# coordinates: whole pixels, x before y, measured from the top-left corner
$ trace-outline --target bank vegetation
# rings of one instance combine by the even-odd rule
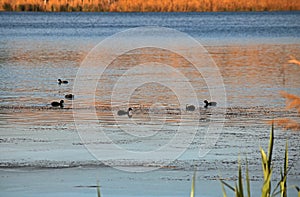
[[[5,11],[35,11],[58,12],[70,12],[74,11],[95,12],[205,12],[228,11],[283,11],[300,10],[300,0],[0,0],[0,10]]]

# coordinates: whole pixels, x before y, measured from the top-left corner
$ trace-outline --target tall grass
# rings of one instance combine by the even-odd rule
[[[68,12],[73,11],[87,11],[92,12],[103,11],[126,12],[195,12],[218,11],[257,11],[300,10],[300,4],[299,0],[259,0],[261,1],[255,0],[87,0],[66,0],[64,1],[58,0],[3,0],[0,3],[0,9],[8,11],[64,11]]]
[[[287,178],[289,169],[288,166],[288,142],[286,142],[285,153],[283,161],[283,168],[281,171],[281,177],[280,181],[276,185],[276,186],[272,192],[271,187],[271,179],[273,171],[272,162],[272,158],[274,139],[274,126],[272,125],[269,142],[268,151],[267,155],[264,150],[260,147],[261,159],[264,181],[262,185],[261,193],[261,197],[272,197],[276,196],[280,194],[281,197],[287,197]],[[239,161],[238,172],[238,180],[234,187],[222,180],[220,180],[222,185],[223,197],[227,196],[224,185],[225,186],[234,192],[236,197],[244,197],[244,186],[242,174],[241,164]],[[249,176],[248,163],[246,159],[246,179],[247,197],[251,197],[250,188],[250,180]],[[295,188],[298,192],[298,197],[300,197],[299,187],[295,186],[290,187]]]

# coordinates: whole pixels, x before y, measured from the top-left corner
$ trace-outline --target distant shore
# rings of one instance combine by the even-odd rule
[[[2,0],[0,3],[0,11],[25,11],[48,12],[214,12],[227,11],[231,12],[236,11],[296,11],[300,10],[300,0],[259,0],[261,1],[253,0],[146,0],[148,1],[142,0],[63,0],[65,1],[57,0]]]

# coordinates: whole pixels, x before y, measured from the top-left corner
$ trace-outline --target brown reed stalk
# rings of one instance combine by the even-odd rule
[[[68,11],[66,12],[75,11],[106,11],[129,12],[192,12],[215,11],[276,11],[283,10],[287,11],[294,10],[300,10],[300,0],[259,0],[261,1],[253,0],[146,0],[90,0],[92,1],[84,0],[63,0],[65,1],[57,0],[2,0],[0,3],[0,10],[11,11]]]

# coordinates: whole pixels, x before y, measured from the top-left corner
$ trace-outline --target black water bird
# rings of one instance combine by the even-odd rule
[[[55,102],[57,101],[51,102],[51,106],[54,107],[58,107],[63,108],[64,106],[63,107],[64,100],[59,101],[61,102]]]
[[[73,100],[74,99],[74,95],[72,94],[69,94],[65,95],[65,98],[69,100]]]
[[[186,111],[194,111],[195,110],[195,106],[193,105],[188,105],[187,103],[186,107]]]
[[[116,113],[120,116],[124,115],[128,115],[129,119],[130,118],[132,117],[132,113],[133,109],[132,108],[128,108],[128,110],[127,111],[121,110],[120,110]]]
[[[63,80],[59,79],[58,78],[58,83],[59,85],[64,84],[68,84],[68,81]]]
[[[209,106],[215,106],[218,104],[215,102],[209,102],[206,100],[204,100],[205,105],[204,108],[207,108]]]

